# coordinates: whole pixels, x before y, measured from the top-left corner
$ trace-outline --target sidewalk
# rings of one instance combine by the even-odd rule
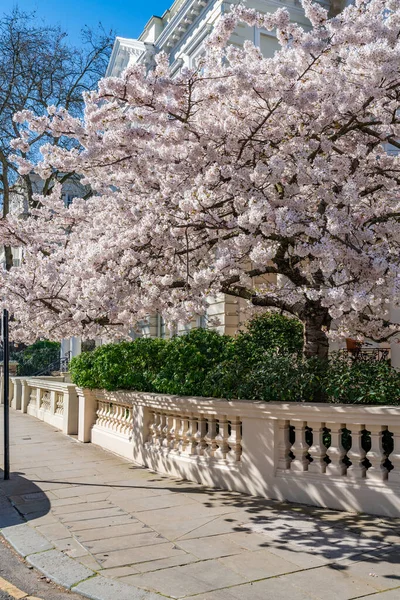
[[[163,597],[205,600],[347,600],[369,597],[373,600],[400,600],[400,519],[392,520],[270,501],[205,487],[152,473],[89,444],[83,445],[36,419],[11,411],[11,461],[12,479],[8,482],[0,481],[0,527],[5,538],[33,565],[56,582],[87,597],[102,600],[155,600]],[[10,505],[7,498],[12,502],[18,513]]]

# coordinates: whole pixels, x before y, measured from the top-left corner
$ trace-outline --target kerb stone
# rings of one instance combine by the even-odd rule
[[[50,543],[47,539],[27,524],[20,524],[2,529],[2,534],[6,540],[10,543],[17,552],[24,557],[26,557],[34,553],[39,553],[54,548],[54,545]]]
[[[56,550],[50,550],[50,551],[32,555],[27,558],[27,561],[49,578],[60,585],[69,589],[74,585],[94,575],[94,571],[86,567],[77,561]]]

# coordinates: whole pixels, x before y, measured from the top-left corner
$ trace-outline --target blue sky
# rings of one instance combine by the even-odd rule
[[[114,29],[117,35],[124,37],[137,37],[141,32],[145,24],[153,14],[161,16],[162,13],[172,5],[173,0],[152,0],[148,2],[141,0],[17,0],[0,0],[0,15],[9,12],[17,4],[21,10],[29,12],[36,11],[38,18],[49,24],[61,26],[69,35],[69,39],[74,43],[79,43],[79,32],[84,25],[95,27],[100,20],[106,30]]]

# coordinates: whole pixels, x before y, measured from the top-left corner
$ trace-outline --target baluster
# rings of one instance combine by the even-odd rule
[[[195,435],[196,439],[196,451],[199,456],[203,456],[207,447],[207,442],[205,438],[206,436],[206,427],[207,423],[204,415],[200,415],[198,422],[197,431]]]
[[[112,403],[108,402],[107,405],[107,416],[106,414],[107,425],[109,429],[113,430],[115,425],[115,420],[116,406]]]
[[[343,461],[346,455],[346,451],[342,443],[342,431],[346,426],[345,424],[331,423],[326,423],[326,427],[330,430],[331,442],[330,446],[327,451],[329,458],[331,462],[326,467],[326,473],[331,476],[343,476],[346,472],[347,467]]]
[[[102,408],[100,418],[100,425],[103,427],[105,427],[107,423],[107,418],[108,406],[106,402],[104,400],[102,403]]]
[[[291,421],[291,424],[295,426],[295,441],[292,447],[293,452],[295,457],[291,463],[291,470],[301,472],[308,470],[309,462],[307,456],[309,451],[309,447],[305,439],[307,422],[303,421]]]
[[[151,412],[150,410],[150,420],[148,428],[149,432],[148,437],[148,443],[152,445],[154,445],[155,435],[156,422],[157,416],[156,412],[152,410]]]
[[[234,417],[230,420],[231,426],[231,432],[227,442],[229,446],[230,450],[227,457],[231,461],[239,461],[242,453],[241,436],[241,422],[239,417]]]
[[[366,468],[363,462],[366,456],[366,452],[362,446],[362,433],[365,429],[365,425],[355,425],[351,425],[351,434],[352,442],[351,449],[347,453],[347,455],[352,464],[347,469],[347,477],[356,480],[365,478]]]
[[[97,404],[96,415],[96,419],[95,424],[98,425],[100,424],[101,406],[102,405],[101,401],[98,401]]]
[[[184,417],[180,417],[180,425],[178,433],[178,440],[177,449],[179,453],[183,453],[185,446],[185,432],[187,428],[186,424],[186,420]]]
[[[386,426],[378,425],[369,425],[368,429],[371,435],[371,450],[368,452],[367,457],[371,464],[371,466],[367,471],[366,478],[380,481],[388,479],[388,472],[384,464],[386,460],[386,456],[383,449],[382,438],[382,432],[388,428]]]
[[[105,424],[107,428],[112,430],[113,429],[114,421],[114,416],[115,408],[113,404],[109,402],[107,402],[105,406],[106,406]]]
[[[279,420],[278,425],[278,447],[277,468],[283,470],[289,469],[291,464],[292,460],[289,454],[291,446],[290,441],[290,424],[289,420]]]
[[[388,474],[388,478],[390,483],[400,484],[400,426],[390,426],[390,430],[393,435],[393,451],[390,455],[389,458],[392,464],[393,468]]]
[[[128,409],[129,408],[125,405],[121,405],[120,425],[120,429],[121,433],[125,435],[127,432],[127,420],[126,416]]]
[[[170,432],[171,439],[170,444],[169,446],[172,451],[177,451],[178,447],[178,434],[179,422],[179,418],[177,415],[173,415],[172,418],[172,428]]]
[[[315,473],[325,473],[327,464],[326,464],[325,460],[327,453],[327,449],[323,441],[323,437],[325,424],[320,422],[309,422],[308,425],[312,430],[313,442],[308,452],[313,459],[308,466],[308,471]]]
[[[166,417],[166,421],[165,426],[163,430],[163,440],[162,445],[166,448],[170,448],[171,444],[172,437],[171,433],[173,429],[173,417],[171,414],[167,414]]]
[[[124,405],[121,405],[119,413],[119,430],[121,434],[124,434],[125,433],[126,425],[126,408],[128,408]]]
[[[217,422],[214,415],[208,418],[208,430],[206,435],[205,440],[207,444],[206,448],[204,450],[204,455],[209,457],[213,457],[215,452],[217,448],[216,439],[216,432]]]
[[[218,448],[214,452],[214,457],[218,459],[225,459],[227,456],[230,450],[228,443],[228,422],[225,415],[219,419],[219,430],[218,434],[215,439]]]
[[[153,426],[152,443],[153,446],[156,446],[157,444],[158,427],[160,420],[160,414],[158,411],[154,411],[154,422]]]
[[[126,430],[129,435],[132,435],[133,427],[133,410],[132,406],[128,406],[125,412]]]
[[[115,411],[115,407],[112,403],[108,402],[106,404],[106,412],[105,419],[107,428],[112,430],[113,429],[114,415]]]
[[[36,389],[32,388],[34,389],[31,389],[29,397],[29,401],[28,405],[30,405],[30,407],[34,407],[36,403],[37,396],[36,391]]]
[[[160,413],[158,422],[156,430],[156,445],[160,447],[162,445],[164,437],[164,431],[163,433],[164,428],[166,425],[166,417],[165,413]]]
[[[115,409],[115,421],[114,419],[115,425],[114,425],[116,433],[122,433],[122,429],[123,411],[123,407],[120,405],[113,405],[115,406],[114,411]]]
[[[113,419],[114,407],[112,403],[106,401],[105,406],[105,425],[108,429],[112,429],[113,423]]]
[[[188,428],[185,432],[186,445],[185,446],[185,454],[189,456],[196,454],[196,448],[197,442],[196,438],[197,428],[197,418],[191,413],[186,423],[188,424]]]
[[[132,406],[129,406],[126,412],[126,418],[127,434],[129,435],[129,439],[131,440],[133,435],[133,410]]]

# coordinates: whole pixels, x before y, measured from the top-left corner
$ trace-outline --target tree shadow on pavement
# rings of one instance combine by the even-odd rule
[[[0,529],[26,521],[36,519],[49,513],[50,509],[50,502],[46,494],[31,480],[22,476],[25,474],[18,472],[11,472],[9,480],[5,481],[3,477],[3,472],[0,468]]]

